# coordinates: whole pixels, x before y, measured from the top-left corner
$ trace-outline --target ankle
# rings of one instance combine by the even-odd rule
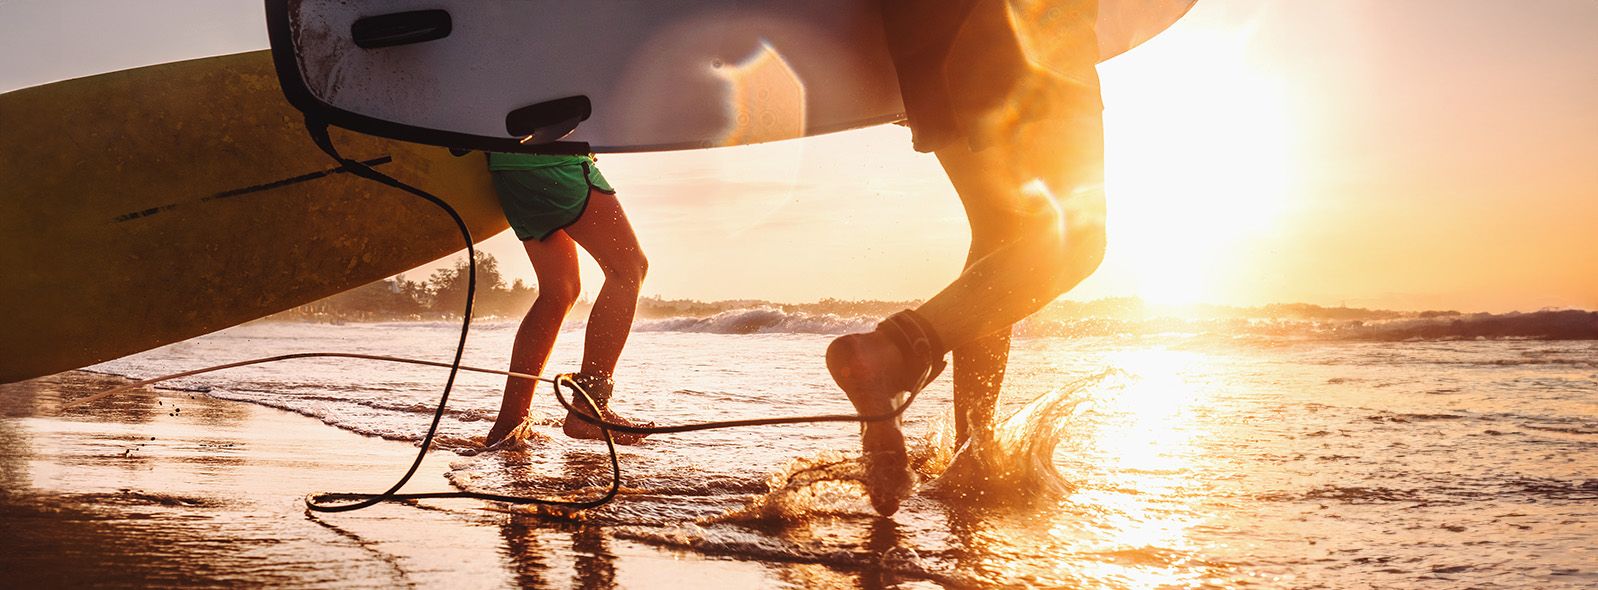
[[[932,366],[942,361],[949,351],[930,322],[913,310],[906,309],[891,315],[877,325],[874,333],[882,334],[900,351],[900,355],[905,363],[916,366]]]
[[[502,411],[496,416],[493,428],[494,430],[514,428],[527,420],[530,415],[530,411],[514,412],[506,412]]]

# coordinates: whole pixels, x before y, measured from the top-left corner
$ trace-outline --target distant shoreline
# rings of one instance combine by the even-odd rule
[[[1132,297],[1084,302],[1058,301],[1018,323],[1013,331],[1017,337],[1090,337],[1177,334],[1226,339],[1249,338],[1343,341],[1598,340],[1598,311],[1559,309],[1500,313],[1445,311],[1404,311],[1295,304],[1280,304],[1252,307],[1201,305],[1177,307],[1150,305]],[[803,304],[785,304],[759,300],[697,301],[648,297],[641,299],[634,331],[724,334],[840,334],[871,330],[882,317],[917,304],[913,301],[839,300],[829,299]],[[413,313],[349,312],[340,307],[311,305],[256,321],[340,324],[357,323],[458,321],[460,314],[438,311]],[[524,311],[512,309],[509,314],[480,305],[477,321],[515,321]],[[566,328],[580,328],[589,304],[581,303]]]

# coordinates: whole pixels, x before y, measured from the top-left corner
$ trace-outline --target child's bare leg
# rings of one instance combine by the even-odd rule
[[[615,195],[595,190],[591,192],[587,208],[581,219],[564,230],[598,261],[605,275],[605,281],[596,299],[588,321],[584,350],[583,373],[592,379],[602,393],[600,403],[608,401],[610,380],[630,333],[643,280],[647,272],[647,262],[633,230]],[[563,431],[574,438],[599,439],[604,434],[596,427],[568,414]],[[615,434],[614,439],[621,444],[631,444],[642,440],[642,435]],[[607,408],[605,416],[609,421],[640,424],[612,414]]]
[[[523,244],[536,273],[538,284],[538,297],[520,324],[514,341],[509,368],[512,372],[537,375],[541,373],[551,351],[563,320],[577,299],[580,291],[576,244],[565,232],[557,231],[542,241],[526,240]],[[499,442],[526,419],[537,382],[520,378],[507,378],[502,404],[494,425],[485,439],[487,446]]]
[[[648,264],[631,226],[615,195],[592,190],[588,207],[581,219],[565,230],[599,263],[606,277],[590,313],[584,349],[583,372],[608,378],[612,376],[620,355],[630,334],[642,283],[647,272]]]

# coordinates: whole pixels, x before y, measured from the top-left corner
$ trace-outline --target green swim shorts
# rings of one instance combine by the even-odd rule
[[[614,190],[600,172],[591,156],[510,154],[490,153],[488,159],[493,183],[509,225],[520,240],[542,240],[577,221],[586,209],[591,189],[613,194]]]

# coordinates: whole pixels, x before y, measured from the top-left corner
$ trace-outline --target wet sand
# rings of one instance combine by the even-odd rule
[[[807,565],[732,560],[658,548],[614,537],[607,529],[506,512],[483,502],[460,500],[384,505],[348,514],[308,515],[301,499],[312,491],[380,491],[393,483],[414,456],[414,445],[351,434],[295,413],[176,391],[124,395],[60,413],[62,404],[124,382],[118,379],[80,371],[0,387],[0,527],[0,572],[6,572],[3,585],[18,587],[146,586],[465,587],[641,588],[720,587],[899,587],[880,572],[849,572]],[[451,490],[442,476],[454,454],[433,452],[406,491]],[[907,581],[905,587],[926,587],[926,582]]]

